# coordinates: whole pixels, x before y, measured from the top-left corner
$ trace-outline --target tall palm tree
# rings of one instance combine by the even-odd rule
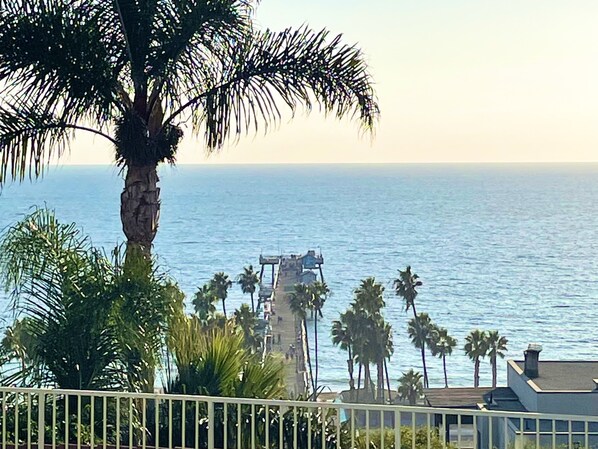
[[[178,147],[183,135],[182,124],[189,123],[193,133],[203,134],[208,153],[220,148],[229,140],[260,128],[267,130],[281,121],[283,105],[294,113],[301,104],[308,110],[316,106],[339,117],[354,116],[365,129],[372,129],[379,113],[365,59],[357,47],[343,44],[340,36],[330,38],[328,30],[313,31],[305,27],[278,32],[260,31],[253,24],[256,0],[175,0],[115,1],[15,0],[2,2],[0,10],[0,83],[0,181],[40,176],[48,164],[66,153],[74,138],[82,133],[103,137],[113,146],[116,163],[126,172],[120,212],[123,229],[128,241],[128,250],[137,249],[148,255],[158,228],[160,205],[157,169],[158,164],[176,161]]]
[[[409,371],[403,372],[401,377],[399,379],[398,391],[400,399],[404,400],[407,399],[410,405],[415,405],[423,393],[422,374],[411,369]]]
[[[497,379],[497,358],[504,358],[507,350],[508,339],[504,336],[500,336],[498,330],[488,331],[486,336],[487,356],[489,357],[492,370],[492,387],[496,389]]]
[[[486,356],[488,349],[486,337],[486,333],[478,329],[470,331],[466,338],[466,342],[463,349],[465,353],[474,363],[474,388],[479,387],[479,381],[480,359]]]
[[[438,327],[432,335],[431,348],[432,355],[442,359],[445,384],[445,388],[448,388],[448,380],[446,362],[446,357],[452,354],[453,350],[457,345],[457,340],[448,334],[447,328]]]
[[[436,329],[429,316],[427,313],[419,313],[416,318],[411,319],[408,323],[408,334],[413,344],[416,348],[420,349],[424,374],[424,387],[429,388],[429,381],[425,355],[426,347],[430,348],[435,337]]]
[[[232,282],[226,274],[222,272],[217,272],[210,281],[210,288],[218,299],[222,301],[223,311],[225,317],[227,316],[226,309],[226,300],[228,295],[228,291],[232,286]]]
[[[411,272],[411,266],[407,266],[404,271],[399,270],[399,277],[395,279],[393,284],[395,288],[396,295],[402,297],[405,302],[405,312],[412,308],[414,319],[417,319],[415,300],[418,294],[417,288],[421,286],[422,284],[417,274]]]
[[[237,282],[241,287],[243,294],[250,294],[251,300],[251,309],[255,314],[254,295],[256,288],[259,283],[259,276],[257,272],[255,272],[252,265],[248,265],[250,266],[244,267],[244,272],[240,274],[237,278]]]
[[[377,392],[377,397],[379,401],[384,401],[384,381],[386,377],[386,362],[393,353],[392,333],[390,325],[384,319],[381,312],[385,304],[383,297],[384,287],[371,277],[361,281],[360,285],[355,291],[354,300],[349,308],[341,317],[344,321],[353,339],[353,355],[359,366],[358,383],[357,387],[359,395],[362,367],[364,372],[364,382],[366,392],[371,389],[373,394]],[[373,363],[377,368],[377,388],[370,388],[373,385],[370,368]]]
[[[335,346],[339,346],[341,350],[347,351],[348,354],[347,365],[349,376],[349,387],[351,391],[355,389],[355,385],[353,373],[354,371],[353,340],[351,332],[346,322],[345,314],[341,314],[340,320],[333,320],[331,332],[333,345]]]
[[[318,363],[318,317],[323,317],[322,309],[327,298],[330,292],[329,288],[325,282],[317,281],[307,287],[310,294],[310,298],[308,306],[314,313],[314,345],[315,365],[314,388],[314,392],[317,391],[318,385],[319,364]]]
[[[213,318],[216,311],[216,308],[214,304],[218,299],[209,283],[199,288],[194,295],[192,302],[195,312],[203,325],[205,325],[211,318]]]

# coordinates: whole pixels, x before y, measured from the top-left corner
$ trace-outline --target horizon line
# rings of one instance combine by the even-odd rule
[[[202,162],[161,163],[157,166],[169,166],[173,167],[182,166],[249,166],[306,165],[372,165],[370,166],[379,165],[563,165],[598,164],[598,160],[592,160],[590,161],[426,161],[378,162],[210,162],[200,163]],[[53,163],[48,168],[73,167],[111,167],[118,168],[115,163]]]

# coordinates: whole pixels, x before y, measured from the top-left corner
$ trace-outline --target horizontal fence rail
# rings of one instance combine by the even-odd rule
[[[123,393],[119,392],[14,388],[0,388],[2,405],[1,426],[2,449],[133,449],[181,448],[186,449],[300,449],[585,449],[598,449],[598,416],[555,415],[479,410],[465,410],[401,406],[267,400],[180,395]]]

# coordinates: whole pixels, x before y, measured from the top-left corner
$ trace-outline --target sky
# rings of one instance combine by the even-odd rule
[[[333,34],[342,33],[344,42],[357,45],[366,53],[382,114],[373,139],[362,135],[356,122],[326,118],[315,111],[308,115],[300,112],[293,119],[287,114],[278,128],[264,134],[246,136],[215,155],[207,157],[201,140],[194,140],[188,131],[179,153],[178,163],[392,163],[477,162],[575,162],[598,161],[598,31],[595,25],[598,3],[594,0],[307,0],[262,0],[256,13],[256,24],[263,29],[281,30],[306,24],[315,29],[328,28]],[[110,164],[113,158],[110,146],[99,139],[79,138],[65,162],[71,164]]]

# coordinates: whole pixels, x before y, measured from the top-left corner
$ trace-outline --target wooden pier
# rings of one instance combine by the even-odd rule
[[[286,370],[286,383],[292,397],[304,396],[310,393],[311,380],[308,368],[307,331],[300,320],[295,317],[289,308],[288,295],[293,291],[294,285],[302,282],[305,278],[305,274],[314,268],[319,270],[321,276],[323,260],[321,255],[316,256],[314,251],[308,251],[306,255],[282,255],[275,261],[273,256],[260,256],[260,262],[264,261],[262,268],[267,264],[277,268],[270,280],[261,279],[261,291],[260,296],[264,302],[265,317],[270,323],[268,335],[266,336],[267,346],[271,351],[280,353],[285,362]],[[272,293],[269,297],[266,293]]]

